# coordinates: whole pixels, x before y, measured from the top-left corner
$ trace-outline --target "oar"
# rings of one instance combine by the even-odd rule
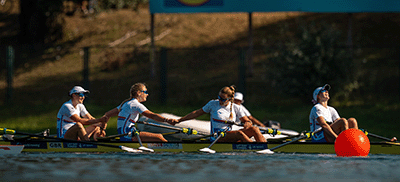
[[[134,133],[137,138],[138,141],[140,145],[141,146],[137,149],[151,152],[154,152],[154,150],[146,147],[144,147],[142,143],[139,135],[140,135],[138,131],[136,129],[134,125],[132,128]]]
[[[79,141],[68,139],[62,138],[58,138],[41,135],[34,134],[21,132],[5,128],[0,128],[0,131],[3,131],[5,135],[6,134],[12,134],[27,135],[36,137],[40,137],[49,139],[53,139],[55,140],[69,142],[82,143],[96,145],[107,147],[115,148],[119,148],[120,149],[128,152],[132,152],[136,153],[138,152],[142,152],[141,150],[135,149],[129,147],[123,146],[119,146],[107,144],[97,143],[98,142],[83,141]]]
[[[314,130],[316,131],[309,133],[311,132],[306,133],[295,139],[289,142],[284,143],[275,147],[270,149],[266,149],[258,151],[255,153],[266,154],[274,154],[273,150],[275,150],[282,147],[292,143],[298,141],[302,139],[305,139],[310,137],[316,133],[320,132],[321,130],[322,132],[322,128],[317,129],[319,130]]]
[[[9,135],[4,137],[8,140],[12,140],[16,139],[17,140],[21,140],[31,138],[31,136],[30,136],[14,137],[13,135]],[[35,133],[36,135],[45,136],[49,136],[50,134],[50,129],[48,129],[44,130],[45,131],[39,133]]]
[[[392,141],[392,139],[381,136],[371,133],[370,133],[363,129],[360,129],[361,131],[365,133],[365,135],[373,137],[384,140],[389,142],[393,142],[397,143],[400,141]],[[396,137],[393,138],[397,139]]]
[[[262,131],[264,131],[269,134],[278,135],[283,135],[294,136],[298,136],[299,134],[298,132],[292,131],[287,131],[276,129],[271,128],[267,127],[258,126],[254,125],[257,127]],[[244,124],[238,124],[232,121],[227,121],[224,123],[240,126],[244,126]]]
[[[298,136],[299,134],[298,132],[294,131],[288,131],[276,129],[267,127],[257,126],[261,131],[264,131],[269,134],[276,135],[283,135],[294,136]]]
[[[163,136],[177,134],[182,132],[179,131],[175,131],[173,132],[161,133]]]
[[[198,151],[210,153],[214,153],[217,151],[210,149],[221,137],[223,137],[226,133],[226,131],[228,131],[230,127],[226,127],[222,132],[220,132],[218,136],[207,148],[203,148]]]
[[[113,135],[112,135],[104,137],[98,137],[97,140],[104,140],[111,139],[123,136],[130,135],[131,135],[131,132],[128,132],[128,133]]]
[[[139,121],[141,120],[135,122],[138,123],[139,123],[152,126],[164,128],[174,130],[181,131],[179,132],[185,133],[191,135],[189,134],[193,134],[195,135],[199,133],[195,130],[190,128],[183,128],[171,126],[159,124],[158,123],[154,123],[145,121]]]
[[[254,126],[258,127],[261,131],[265,131],[267,134],[278,135],[283,135],[294,136],[298,136],[299,134],[298,132],[294,131],[288,131],[282,130],[266,127],[265,127],[254,125]],[[242,124],[237,124],[233,122],[228,124],[234,124],[240,126],[245,126]]]
[[[193,141],[201,139],[204,139],[212,136],[216,136],[213,134],[209,135],[200,136],[195,138],[185,139],[181,139],[184,141]]]

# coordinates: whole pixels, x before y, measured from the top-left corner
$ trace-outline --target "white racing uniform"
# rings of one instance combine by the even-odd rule
[[[251,114],[244,105],[239,105],[242,109],[246,117],[247,115],[247,117],[251,116]],[[241,124],[242,123],[239,118],[236,118],[236,122],[234,123]]]
[[[132,100],[126,102],[121,106],[116,107],[121,110],[120,111],[118,115],[117,124],[118,135],[119,134],[125,134],[133,131],[133,127],[135,127],[135,122],[139,119],[139,115],[148,109],[136,99],[132,99]],[[121,141],[130,141],[132,140],[131,136],[125,136],[120,138]]]
[[[231,102],[226,106],[222,106],[219,104],[219,100],[210,100],[202,109],[203,111],[210,114],[211,128],[211,134],[213,133],[222,131],[228,127],[232,128],[230,124],[223,123],[226,121],[235,121],[237,117],[238,118],[241,118],[245,116],[245,114],[243,110],[239,105],[235,104],[233,104],[232,110],[232,114],[233,118],[229,119],[231,112]],[[210,137],[210,140],[213,141],[215,140],[215,137]]]
[[[62,105],[57,115],[57,137],[60,138],[64,138],[65,133],[68,129],[76,124],[76,122],[69,118],[73,115],[76,114],[81,117],[84,117],[88,112],[83,104],[78,104],[76,105],[78,106],[74,107],[71,100],[69,100]]]
[[[317,120],[318,117],[322,116],[328,124],[332,124],[335,120],[339,119],[340,117],[338,113],[333,107],[329,106],[326,108],[322,105],[318,103],[319,104],[314,105],[314,106],[311,110],[309,118],[310,124],[310,130],[313,131],[317,130],[317,129],[321,128]],[[312,141],[315,142],[326,142],[323,131],[320,132],[316,133],[315,133],[312,138]]]

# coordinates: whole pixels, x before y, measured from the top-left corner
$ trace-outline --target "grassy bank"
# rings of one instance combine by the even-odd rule
[[[52,134],[56,134],[56,116],[60,106],[56,105],[43,105],[36,107],[28,107],[24,108],[23,106],[2,107],[0,111],[2,118],[0,127],[3,127],[28,132],[39,132],[49,128]],[[400,123],[396,120],[399,116],[398,109],[399,105],[394,105],[390,106],[356,107],[341,107],[337,109],[342,117],[354,117],[358,120],[360,128],[365,129],[372,133],[387,137],[398,136],[399,132]],[[312,105],[306,106],[267,107],[257,108],[248,107],[255,117],[262,121],[272,120],[281,122],[282,128],[295,130],[300,132],[305,130],[309,131],[308,119],[308,115]],[[158,113],[171,113],[180,116],[182,116],[203,106],[194,107],[160,106],[148,105],[147,107],[151,110]],[[107,111],[115,107],[115,105],[101,106],[88,104],[87,108],[94,117],[101,117]],[[117,124],[116,117],[112,117],[109,122],[107,132],[109,135],[117,133]],[[209,120],[209,115],[204,115],[198,119],[205,120]]]

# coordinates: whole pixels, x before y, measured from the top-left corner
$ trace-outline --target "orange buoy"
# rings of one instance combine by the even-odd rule
[[[362,156],[366,156],[369,154],[370,148],[370,142],[367,136],[361,131],[360,130],[351,128],[344,131],[340,133],[338,137],[336,138],[334,146],[335,148],[336,155],[341,157]]]

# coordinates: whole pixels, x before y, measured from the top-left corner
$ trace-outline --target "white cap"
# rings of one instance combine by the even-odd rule
[[[90,93],[90,91],[88,90],[83,89],[81,86],[74,86],[72,90],[70,90],[69,94],[70,96],[75,93]]]
[[[244,102],[243,98],[243,94],[239,92],[236,92],[234,95],[234,99],[241,100],[243,102]]]
[[[331,87],[330,86],[329,84],[325,84],[323,87],[319,87],[314,90],[313,95],[313,99],[316,103],[317,101],[317,95],[321,92],[319,91],[325,90],[329,91]]]

